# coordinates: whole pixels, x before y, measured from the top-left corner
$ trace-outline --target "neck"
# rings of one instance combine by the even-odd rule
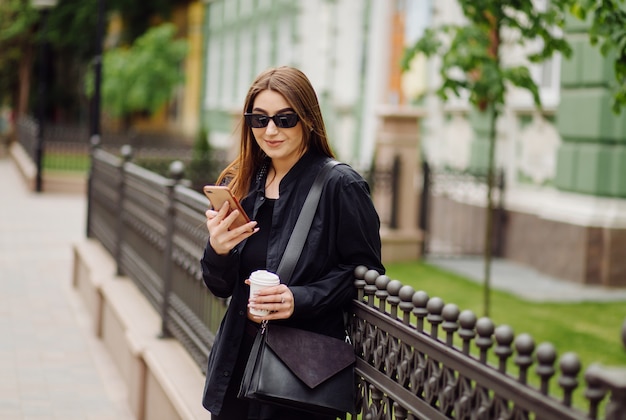
[[[273,171],[277,178],[282,179],[300,159],[304,155],[304,151],[293,159],[288,160],[284,160],[274,159],[271,161],[270,168]]]
[[[275,199],[279,198],[279,188],[281,180],[298,161],[304,153],[304,152],[295,159],[288,161],[276,159],[271,161],[270,167],[268,171],[265,188],[266,197]]]

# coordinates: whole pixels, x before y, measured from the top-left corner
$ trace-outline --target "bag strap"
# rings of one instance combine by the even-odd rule
[[[316,212],[324,185],[330,170],[340,162],[333,160],[329,160],[322,168],[317,175],[311,188],[309,191],[299,215],[294,228],[287,245],[285,252],[282,257],[277,272],[278,276],[285,283],[290,279],[292,275],[303,248],[311,226],[313,218]]]

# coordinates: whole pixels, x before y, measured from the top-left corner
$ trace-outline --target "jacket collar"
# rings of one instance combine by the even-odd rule
[[[313,167],[321,167],[329,158],[315,151],[308,150],[288,172],[281,181],[279,194],[281,194],[291,186],[295,182],[303,177],[308,172],[315,171]],[[271,164],[271,160],[267,158],[257,173],[254,179],[255,182],[249,193],[250,195],[254,193],[264,195],[265,189],[265,184],[269,168]]]
[[[324,156],[315,151],[308,150],[289,171],[282,179],[280,185],[280,192],[282,193],[283,189],[288,189],[291,184],[302,178],[304,174],[312,172],[312,166],[320,166],[325,161]]]

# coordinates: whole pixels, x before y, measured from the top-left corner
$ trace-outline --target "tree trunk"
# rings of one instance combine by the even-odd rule
[[[495,153],[497,133],[497,122],[499,115],[497,105],[493,99],[491,102],[491,110],[489,140],[487,183],[488,185],[487,191],[486,222],[484,248],[484,286],[483,290],[484,294],[484,316],[488,317],[490,313],[491,275],[492,246],[493,234],[493,197],[492,197],[494,182]],[[499,61],[499,50],[500,40],[499,33],[500,27],[498,18],[491,16],[491,21],[493,25],[491,33],[491,45],[489,53],[495,61]]]
[[[31,82],[31,72],[33,61],[33,48],[29,45],[23,45],[23,53],[20,60],[18,70],[18,77],[19,81],[17,99],[15,110],[15,121],[24,116],[28,111]]]
[[[492,105],[491,110],[489,140],[487,183],[488,184],[487,191],[486,222],[484,246],[484,309],[483,307],[484,316],[488,317],[490,313],[491,270],[493,231],[493,191],[495,175],[494,176],[496,136],[497,138],[496,126],[499,113],[496,107]]]

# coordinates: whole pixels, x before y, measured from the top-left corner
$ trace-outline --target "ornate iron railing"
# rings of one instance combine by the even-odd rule
[[[412,288],[362,266],[355,269],[355,285],[359,294],[353,305],[351,333],[357,356],[358,408],[362,419],[594,419],[602,417],[598,407],[610,397],[604,412],[606,420],[623,420],[626,412],[626,369],[590,366],[583,375],[587,383],[584,395],[590,405],[587,414],[572,406],[572,395],[578,387],[581,364],[574,353],[563,353],[556,367],[557,355],[552,344],[544,343],[537,346],[528,334],[514,335],[512,329],[504,325],[496,326],[489,318],[477,318],[471,311],[460,311],[457,306]],[[131,148],[123,148],[121,158],[96,148],[93,153],[89,183],[88,236],[95,238],[115,257],[119,273],[130,277],[162,316],[162,336],[173,336],[181,342],[201,368],[205,369],[213,338],[226,309],[227,301],[212,296],[203,285],[199,263],[207,238],[204,212],[209,203],[203,195],[186,187],[180,162],[170,165],[170,179],[148,171],[130,162]],[[528,383],[528,377],[533,369],[541,380],[537,388]],[[548,390],[555,378],[562,396],[559,400]],[[518,371],[514,376],[507,367],[511,362]],[[626,346],[626,323],[622,335]],[[498,361],[492,366],[487,359]],[[478,348],[475,355],[470,348]]]
[[[599,405],[609,391],[612,396],[606,410],[606,419],[623,419],[626,411],[626,368],[607,369],[594,364],[585,371],[587,386],[584,394],[589,404],[588,414],[572,407],[572,396],[577,387],[581,364],[576,354],[570,352],[562,355],[556,368],[557,353],[553,345],[545,342],[536,347],[531,335],[523,334],[515,337],[512,328],[506,325],[496,326],[488,317],[478,318],[470,311],[462,311],[454,304],[444,304],[443,300],[414,289],[375,271],[362,266],[354,270],[359,298],[353,304],[352,337],[358,357],[356,370],[359,381],[359,406],[364,418],[392,419],[571,419],[598,418]],[[559,400],[549,393],[550,382],[558,374],[557,383],[564,396]],[[528,384],[528,375],[533,367],[540,378],[539,389]],[[506,367],[511,358],[519,372],[513,376]],[[487,363],[490,350],[497,357],[497,367]],[[472,343],[479,349],[478,355],[469,354]],[[626,347],[626,321],[621,334]],[[455,346],[455,335],[463,344]]]

